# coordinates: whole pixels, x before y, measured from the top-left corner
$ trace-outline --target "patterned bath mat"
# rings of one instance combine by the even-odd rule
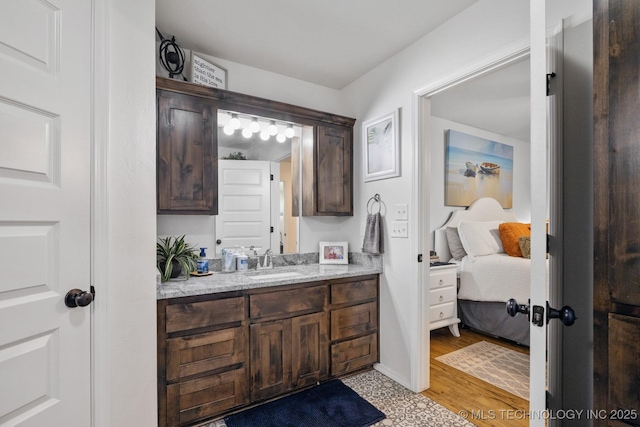
[[[529,399],[529,356],[485,341],[481,341],[461,349],[436,358],[439,361],[471,375],[527,400]]]

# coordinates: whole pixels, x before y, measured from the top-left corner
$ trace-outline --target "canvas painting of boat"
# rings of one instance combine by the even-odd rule
[[[446,133],[446,143],[445,206],[469,206],[472,202],[481,197],[493,197],[505,208],[512,208],[513,184],[513,146],[449,129]]]

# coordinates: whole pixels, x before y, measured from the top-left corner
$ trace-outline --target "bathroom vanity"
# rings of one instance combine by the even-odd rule
[[[195,424],[241,408],[371,366],[378,361],[379,265],[329,265],[309,264],[240,273],[218,273],[181,282],[169,282],[158,287],[158,390],[160,426],[179,426]]]

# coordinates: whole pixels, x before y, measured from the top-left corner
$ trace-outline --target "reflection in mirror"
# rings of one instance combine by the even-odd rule
[[[216,219],[216,254],[220,254],[222,248],[240,246],[247,248],[254,246],[256,253],[261,255],[270,248],[274,254],[285,253],[297,253],[300,246],[298,216],[292,214],[292,175],[291,150],[292,144],[297,144],[302,134],[301,126],[294,123],[234,111],[218,110],[218,170],[219,176],[218,215]]]

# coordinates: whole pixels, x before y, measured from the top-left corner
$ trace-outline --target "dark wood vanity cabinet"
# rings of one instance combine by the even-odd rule
[[[165,78],[157,77],[156,82],[158,98],[158,181],[158,214],[217,214],[217,108],[265,117],[296,124],[313,129],[313,138],[302,138],[300,142],[292,144],[292,162],[294,197],[293,203],[294,215],[313,216],[353,216],[353,128],[355,119],[238,93]]]
[[[371,366],[378,361],[378,274],[352,278],[199,296],[158,300],[158,380],[159,426],[188,426],[219,416],[230,411]]]
[[[217,182],[218,178],[217,165],[217,106],[215,102],[205,98],[161,90],[157,91],[157,214],[196,214],[213,215],[217,214]]]
[[[304,143],[301,151],[303,176],[302,183],[302,216],[353,216],[353,127],[347,126],[317,125],[315,129],[314,140]]]

